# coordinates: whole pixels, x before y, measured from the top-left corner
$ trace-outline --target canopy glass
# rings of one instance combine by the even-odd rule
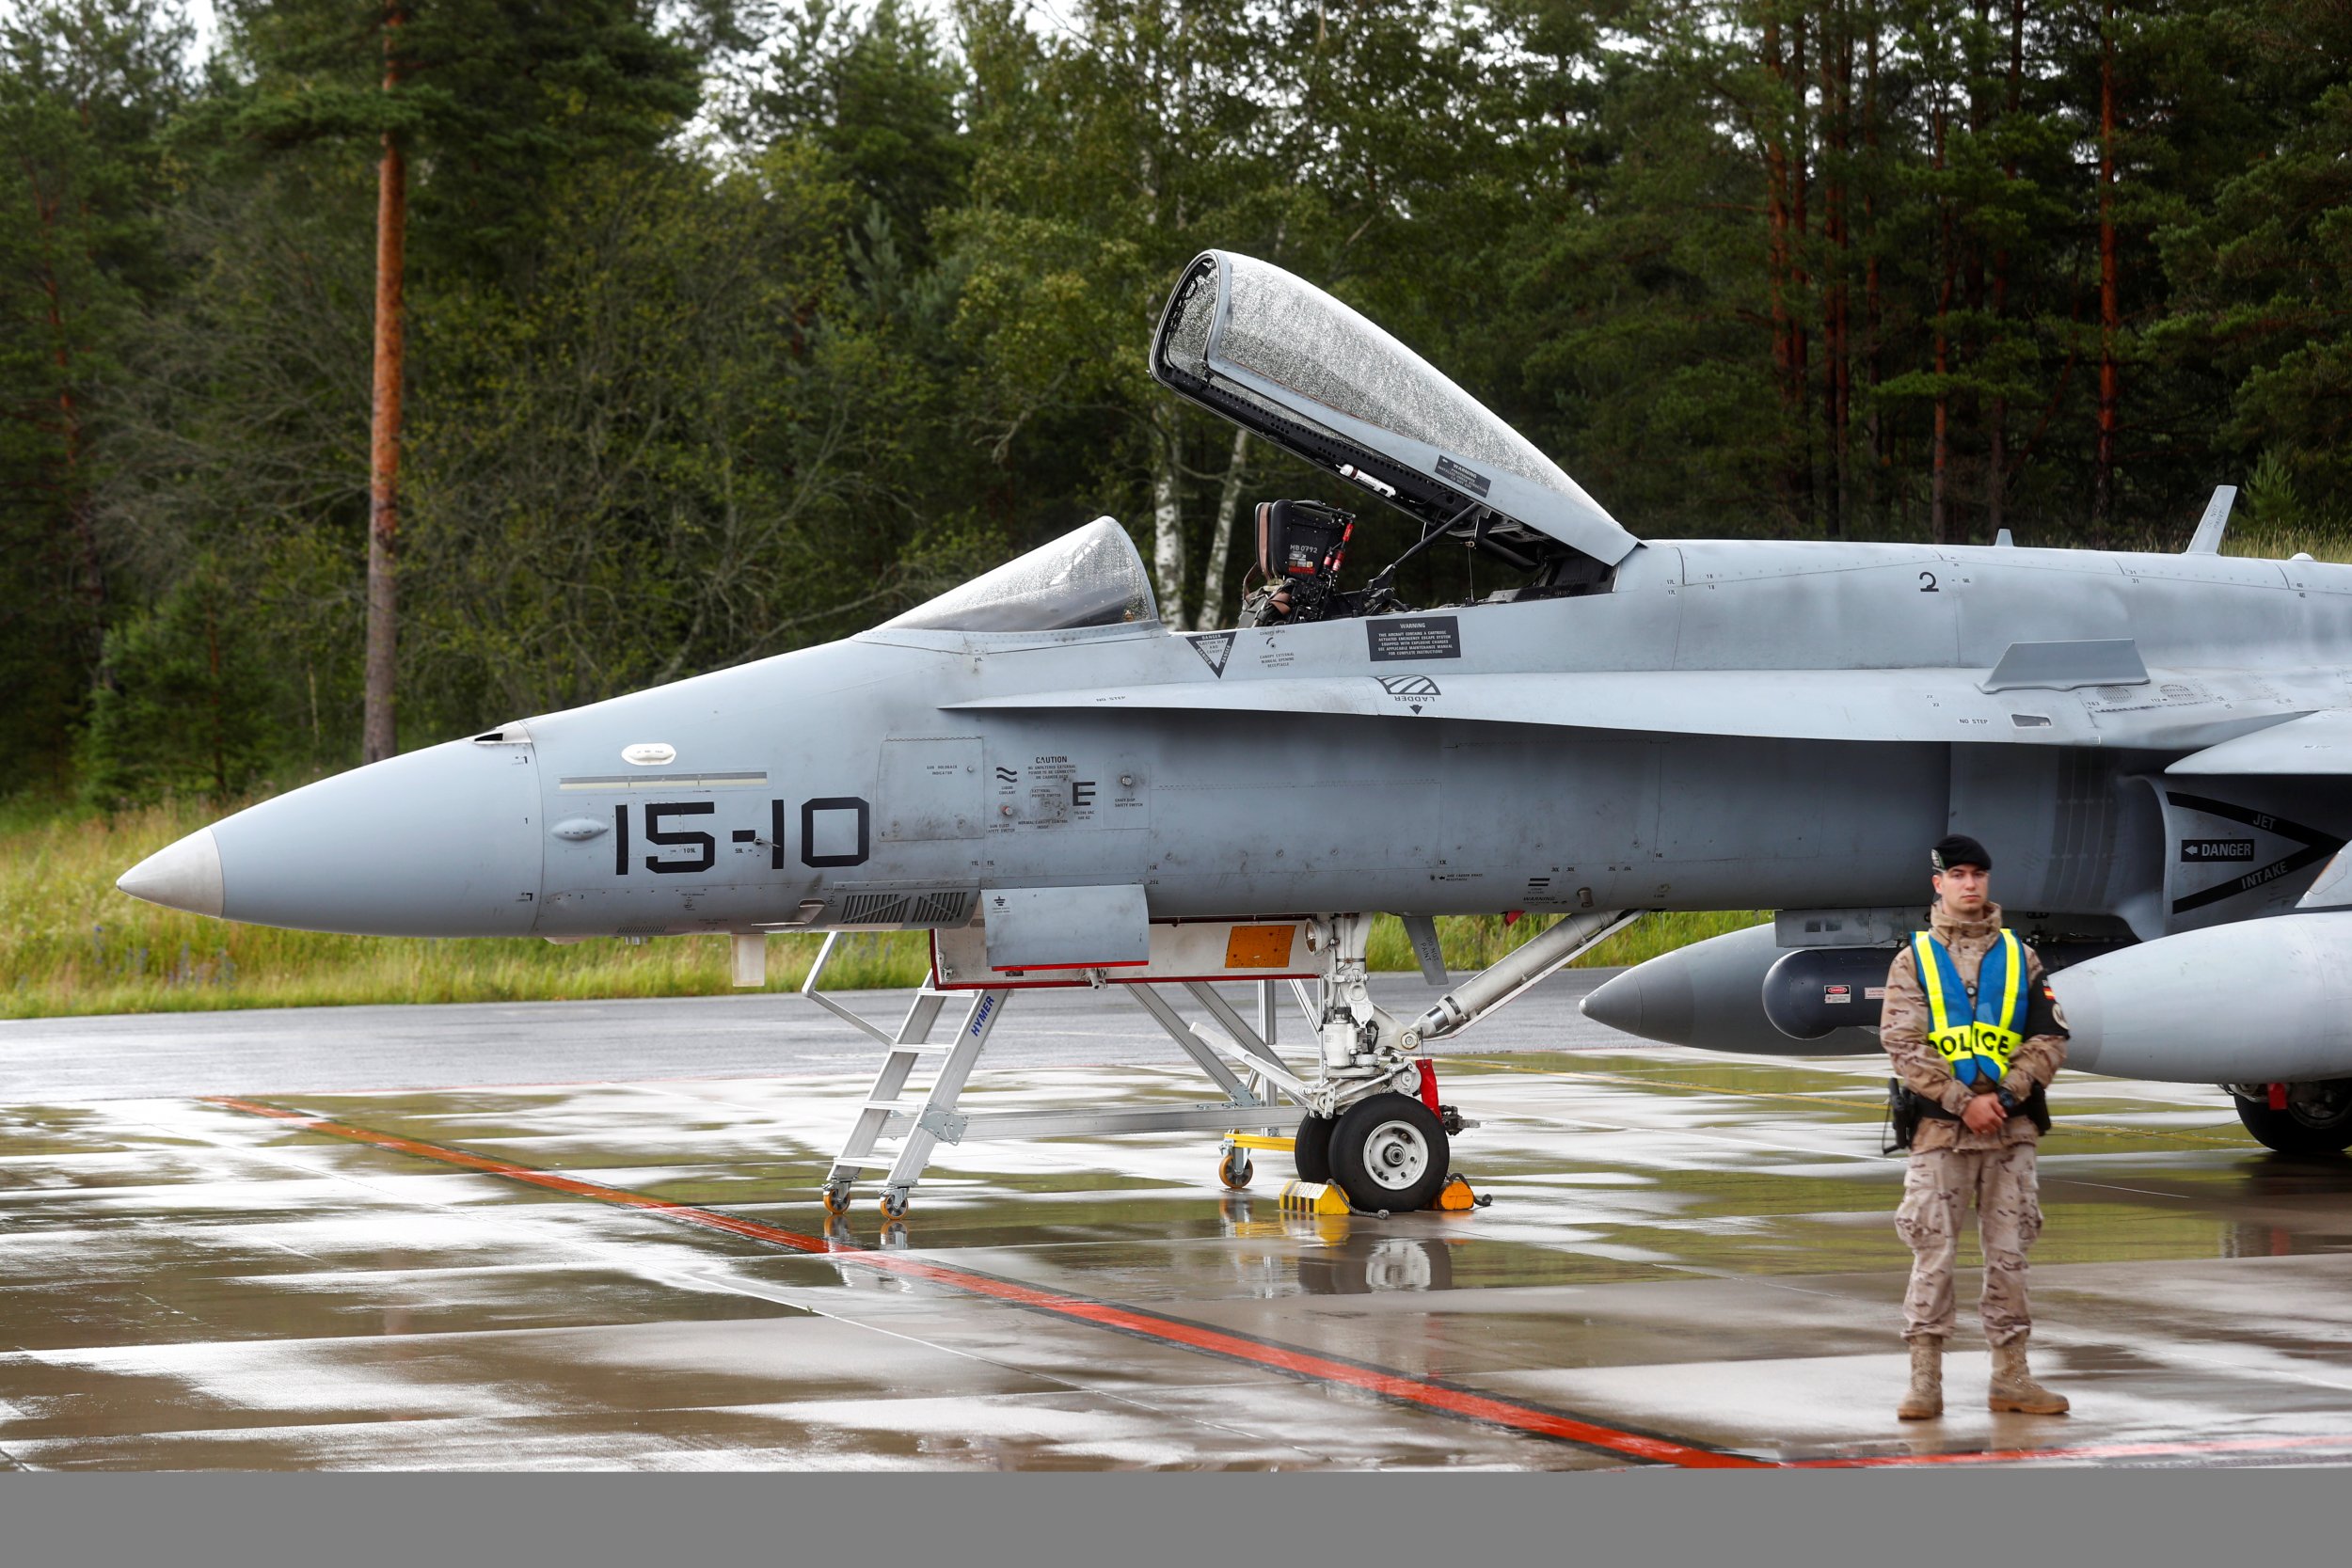
[[[1213,250],[1193,261],[1170,297],[1152,354],[1152,372],[1166,384],[1298,455],[1367,487],[1430,525],[1530,545],[1564,545],[1613,565],[1636,546],[1636,542],[1555,463],[1426,361],[1350,307],[1279,267],[1248,257]]]
[[[940,595],[883,624],[890,628],[1005,632],[1045,631],[1156,621],[1156,608],[1146,567],[1122,526],[1106,515]]]

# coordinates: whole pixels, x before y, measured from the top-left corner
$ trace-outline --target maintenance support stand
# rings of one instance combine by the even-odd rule
[[[822,1198],[829,1213],[846,1213],[851,1190],[882,1140],[900,1139],[879,1206],[893,1222],[906,1215],[913,1190],[937,1147],[984,1139],[1021,1139],[1132,1132],[1225,1132],[1229,1136],[1219,1173],[1231,1187],[1249,1180],[1249,1148],[1278,1146],[1307,1114],[1300,1103],[1276,1103],[1277,1085],[1293,1077],[1273,1048],[1276,981],[1258,981],[1260,1020],[1255,1029],[1209,983],[1177,982],[1239,1046],[1237,1073],[1159,991],[1161,983],[1123,982],[1114,988],[1131,996],[1227,1097],[1219,1101],[1128,1109],[964,1114],[958,1103],[985,1046],[1017,992],[1011,990],[982,990],[973,995],[952,1041],[933,1044],[930,1036],[953,993],[924,984],[895,1033],[887,1032],[816,989],[844,933],[830,933],[802,985],[800,993],[884,1047],[884,1055],[864,1105],[824,1183]],[[919,1063],[929,1055],[940,1063],[918,1105],[903,1098]],[[1320,1015],[1301,982],[1291,981],[1311,1019]]]

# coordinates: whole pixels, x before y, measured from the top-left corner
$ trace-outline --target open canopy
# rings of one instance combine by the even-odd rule
[[[1169,298],[1152,347],[1152,371],[1165,385],[1306,460],[1369,488],[1423,523],[1533,562],[1570,549],[1613,566],[1639,543],[1541,451],[1424,360],[1352,309],[1279,267],[1245,256],[1210,250],[1191,262]]]
[[[1156,607],[1146,568],[1131,539],[1118,522],[1105,515],[883,623],[886,627],[993,632],[1033,632],[1111,626],[1156,620]]]

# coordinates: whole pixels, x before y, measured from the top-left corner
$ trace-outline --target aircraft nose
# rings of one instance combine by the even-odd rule
[[[130,895],[168,908],[214,917],[222,914],[223,884],[220,854],[212,829],[206,828],[181,839],[144,860],[119,878],[117,887]]]
[[[481,936],[527,934],[532,927],[541,877],[540,800],[532,746],[459,741],[422,750],[338,775],[265,801],[179,841],[125,873],[117,886],[148,901],[245,923],[369,935]]]

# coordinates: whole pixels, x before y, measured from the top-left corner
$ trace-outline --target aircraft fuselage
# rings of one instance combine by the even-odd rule
[[[2117,915],[2164,891],[2163,800],[2127,783],[2217,739],[2352,696],[2352,567],[2300,562],[1970,547],[1721,542],[1643,546],[1603,593],[1184,637],[1149,623],[1059,632],[880,631],[453,741],[319,783],[215,825],[223,915],[268,924],[385,934],[574,936],[962,924],[983,888],[1141,884],[1155,919],[1343,909],[1406,912],[1881,906],[1921,897],[1920,847],[1961,820],[2016,843],[2002,886],[2011,907]],[[1979,690],[2011,643],[2131,639],[2154,677],[2141,685]],[[2352,816],[2311,788],[2267,782],[2232,797],[2341,840]],[[1768,673],[1729,717],[1692,719],[1680,695],[1737,689],[1737,672]],[[2266,895],[2291,900],[2300,871]]]

